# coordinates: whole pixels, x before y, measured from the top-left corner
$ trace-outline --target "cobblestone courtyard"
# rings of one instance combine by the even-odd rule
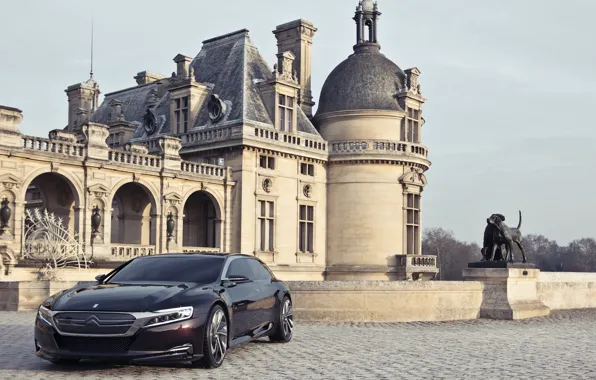
[[[465,322],[388,324],[297,324],[295,340],[285,345],[256,342],[230,352],[223,366],[211,371],[190,368],[184,365],[171,367],[112,366],[103,364],[83,362],[73,368],[58,367],[35,357],[32,334],[33,313],[0,312],[0,335],[2,339],[0,354],[0,379],[20,380],[83,379],[261,379],[549,379],[596,379],[596,310],[584,311],[558,312],[549,317],[517,322],[478,320]]]

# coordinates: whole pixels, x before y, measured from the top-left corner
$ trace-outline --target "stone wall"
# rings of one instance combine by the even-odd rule
[[[478,282],[404,281],[395,282],[381,281],[326,281],[322,282],[308,281],[293,281],[288,283],[292,291],[295,315],[299,320],[314,321],[393,322],[465,320],[478,318],[482,301],[482,284]]]
[[[573,309],[596,308],[596,273],[547,272],[541,272],[538,278],[537,287],[538,298],[547,306],[552,310],[563,309]]]
[[[395,281],[287,281],[292,293],[296,318],[302,321],[388,322],[437,321],[445,321],[477,319],[486,296],[485,284],[480,281],[453,282],[449,281]],[[91,270],[84,272],[72,271],[61,276],[61,281],[52,282],[42,281],[35,281],[32,271],[16,267],[12,275],[19,277],[19,281],[10,281],[0,282],[0,310],[22,311],[35,309],[47,297],[61,290],[76,285],[77,281],[92,281],[93,277],[110,270]],[[551,310],[564,309],[579,309],[596,308],[596,273],[547,273],[539,273],[536,287],[538,299]]]

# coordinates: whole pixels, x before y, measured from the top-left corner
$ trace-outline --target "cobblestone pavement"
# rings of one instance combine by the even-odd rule
[[[251,343],[230,352],[223,366],[215,370],[193,369],[186,365],[150,367],[138,366],[118,366],[84,361],[74,367],[59,367],[35,357],[32,333],[33,313],[0,312],[0,379],[20,380],[85,379],[253,379],[514,379],[596,379],[596,310],[555,312],[550,317],[523,321],[499,321],[481,320],[441,323],[363,324],[330,323],[326,324],[297,324],[294,340],[287,344],[273,344],[266,341]]]

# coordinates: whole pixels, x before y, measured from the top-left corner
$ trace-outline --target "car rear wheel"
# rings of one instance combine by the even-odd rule
[[[280,307],[278,323],[274,332],[269,338],[272,342],[284,343],[289,342],[292,338],[294,325],[292,303],[288,296],[284,296]]]
[[[215,305],[211,311],[207,324],[205,334],[203,341],[203,356],[200,360],[196,362],[197,366],[205,368],[217,368],[223,363],[227,351],[228,335],[228,324],[226,316],[223,309],[220,305]]]

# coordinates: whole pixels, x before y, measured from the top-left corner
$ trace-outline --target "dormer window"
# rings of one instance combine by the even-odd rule
[[[278,129],[281,131],[287,132],[291,132],[293,127],[294,109],[294,97],[289,96],[280,94],[278,101],[278,114],[279,112]]]
[[[184,133],[188,132],[188,127],[189,121],[188,123],[189,105],[189,96],[185,96],[175,100],[175,108],[176,130],[180,133]]]

